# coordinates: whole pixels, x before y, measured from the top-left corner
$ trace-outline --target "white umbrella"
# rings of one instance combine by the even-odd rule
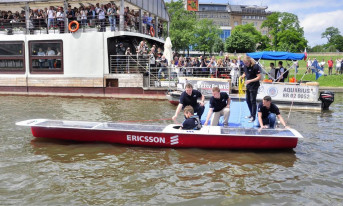
[[[168,65],[170,65],[173,58],[172,49],[172,44],[169,36],[168,38],[167,36],[166,41],[164,45],[164,52],[163,54],[168,61]]]

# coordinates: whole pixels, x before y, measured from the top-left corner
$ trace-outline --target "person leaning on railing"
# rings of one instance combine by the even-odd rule
[[[115,4],[112,4],[110,8],[107,9],[108,19],[110,24],[111,30],[111,31],[115,31],[116,23],[116,19],[117,9]]]
[[[53,6],[50,6],[50,8],[47,12],[48,22],[48,29],[50,29],[50,28],[55,26],[56,11],[55,10]]]
[[[212,56],[212,57],[208,65],[207,66],[210,70],[210,72],[211,76],[216,77],[217,75],[217,65],[216,61],[215,56]]]
[[[81,20],[81,24],[83,27],[87,26],[87,15],[88,11],[84,9],[86,8],[82,7],[80,9]]]
[[[103,4],[102,3],[100,9],[98,9],[98,17],[100,25],[100,32],[105,32],[106,30],[105,24],[106,18],[106,11]]]
[[[65,15],[62,7],[60,7],[59,6],[58,11],[56,15],[57,19],[57,25],[58,25],[60,29],[60,33],[64,33],[64,15]]]
[[[125,55],[124,57],[126,50],[123,44],[124,43],[119,43],[119,46],[117,43],[116,47],[117,61],[117,71],[120,72],[124,72],[124,67],[126,66],[122,66],[126,63],[124,61],[125,59]]]
[[[162,77],[162,72],[164,73],[164,77],[165,79],[168,78],[168,68],[167,70],[168,63],[167,58],[166,60],[165,56],[162,56],[160,63],[161,66],[158,72],[158,79],[161,79]]]

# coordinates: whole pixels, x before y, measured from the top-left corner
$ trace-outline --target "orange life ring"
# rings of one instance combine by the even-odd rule
[[[155,35],[155,31],[153,27],[151,25],[150,30],[150,34],[153,38]]]
[[[70,32],[76,32],[79,28],[79,23],[78,22],[74,20],[75,21],[71,21],[69,24],[68,28]],[[76,28],[72,29],[72,25],[75,24],[76,26]]]

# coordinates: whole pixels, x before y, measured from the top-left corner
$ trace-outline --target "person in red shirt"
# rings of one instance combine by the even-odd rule
[[[333,62],[332,57],[329,61],[328,59],[328,70],[329,68],[328,74],[331,75],[332,75]]]

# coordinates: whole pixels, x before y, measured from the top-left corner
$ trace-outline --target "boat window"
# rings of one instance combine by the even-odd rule
[[[22,41],[12,41],[10,42],[0,41],[0,73],[25,73],[25,66],[24,61],[25,63],[25,58],[24,51],[25,53],[24,42]]]
[[[59,73],[57,74],[63,73],[63,44],[62,40],[51,40],[47,41],[29,41],[29,45],[30,67],[30,73],[38,73],[40,74],[45,73],[43,74],[49,73],[54,74]]]

